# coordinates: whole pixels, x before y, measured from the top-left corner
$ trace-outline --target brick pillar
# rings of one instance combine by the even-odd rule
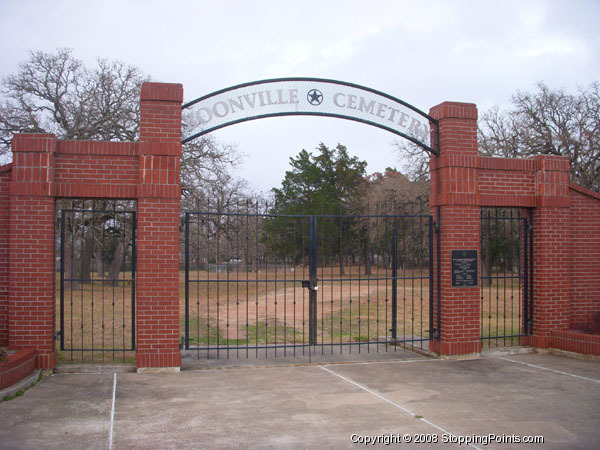
[[[56,150],[56,136],[48,134],[21,134],[14,136],[12,141],[13,161],[10,188],[9,261],[9,346],[13,349],[32,347],[37,349],[39,368],[53,368],[56,362],[56,354],[54,342],[54,314],[55,310],[54,291],[55,272],[54,255],[54,154]]]
[[[166,368],[178,371],[182,360],[179,348],[179,217],[180,207],[181,105],[183,98],[183,87],[178,84],[144,83],[141,95],[140,139],[140,170],[138,192],[138,252],[137,297],[137,363],[138,371],[150,368]]]
[[[533,308],[533,346],[548,348],[548,338],[550,330],[564,330],[569,328],[569,300],[570,290],[569,267],[570,224],[569,165],[568,158],[548,155],[540,155],[535,157],[537,164],[535,177],[536,195],[536,207],[533,214],[533,261],[534,265]]]
[[[430,204],[434,218],[440,212],[440,286],[436,286],[441,295],[441,326],[439,331],[439,339],[430,340],[430,350],[448,356],[456,355],[479,354],[481,350],[480,329],[480,299],[479,280],[475,277],[476,287],[452,287],[452,250],[476,250],[479,258],[480,250],[480,212],[477,179],[477,109],[474,104],[445,102],[430,109],[430,115],[439,121],[439,133],[440,153],[438,157],[432,156],[430,161],[431,179],[431,189]],[[433,323],[437,324],[437,315]]]
[[[12,169],[10,164],[0,167],[0,346],[8,346],[8,309],[9,287],[9,264],[8,257],[10,214],[10,185]]]

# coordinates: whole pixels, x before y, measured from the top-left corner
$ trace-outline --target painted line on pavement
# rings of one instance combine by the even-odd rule
[[[114,376],[113,386],[112,401],[111,414],[110,421],[110,425],[109,446],[109,450],[112,450],[113,446],[113,438],[114,420],[115,406],[116,396],[117,374],[115,371]]]
[[[520,361],[510,359],[504,357],[494,356],[494,358],[514,363],[525,365],[534,368],[549,371],[555,373],[569,376],[580,379],[597,383],[600,383],[600,380],[591,378],[589,378],[567,372],[562,371],[541,366]]]
[[[323,370],[328,372],[357,387],[384,401],[419,420],[429,425],[443,433],[456,437],[456,435],[422,417],[417,416],[414,412],[403,406],[393,401],[388,399],[380,394],[356,382],[321,365],[319,367]],[[482,449],[470,443],[469,442],[469,446],[479,450],[483,450]]]
[[[405,363],[428,362],[447,362],[441,359],[435,358],[431,358],[427,359],[421,359],[399,360],[384,360],[362,361],[350,361],[328,362],[314,364],[322,367],[327,366],[336,366],[359,365],[364,365],[387,364],[401,364]]]

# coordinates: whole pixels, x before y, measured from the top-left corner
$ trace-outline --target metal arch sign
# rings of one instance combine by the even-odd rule
[[[282,78],[247,83],[220,90],[192,101],[183,105],[183,143],[223,127],[254,119],[280,116],[301,115],[333,117],[357,121],[384,129],[403,137],[433,154],[438,155],[437,130],[438,123],[435,119],[409,104],[392,96],[370,88],[346,82],[315,78]],[[434,131],[432,141],[431,127]]]

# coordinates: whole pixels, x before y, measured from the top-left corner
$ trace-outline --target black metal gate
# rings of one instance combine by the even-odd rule
[[[58,240],[59,252],[59,317],[60,359],[77,360],[89,362],[109,360],[127,360],[135,357],[135,290],[136,268],[136,218],[135,201],[86,200],[59,200],[58,206],[59,234]]]
[[[484,346],[497,347],[519,345],[522,337],[531,335],[533,330],[533,231],[529,217],[519,209],[485,208],[481,210],[481,262],[480,267],[481,303],[481,337]]]
[[[270,214],[268,209],[249,203],[233,211],[187,212],[184,219],[185,285],[185,316],[183,334],[184,347],[208,358],[295,355],[395,350],[398,344],[423,347],[433,331],[433,219],[427,215],[293,215]]]

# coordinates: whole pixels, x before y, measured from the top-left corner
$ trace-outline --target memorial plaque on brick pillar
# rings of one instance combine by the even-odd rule
[[[474,104],[446,102],[431,109],[429,114],[439,121],[439,156],[432,156],[430,161],[431,179],[430,207],[439,227],[440,238],[439,243],[439,285],[435,285],[435,293],[440,302],[434,310],[435,337],[430,342],[430,350],[447,356],[477,354],[481,352],[480,329],[480,304],[477,272],[473,273],[473,258],[479,253],[480,241],[480,212],[477,179],[477,109]]]

